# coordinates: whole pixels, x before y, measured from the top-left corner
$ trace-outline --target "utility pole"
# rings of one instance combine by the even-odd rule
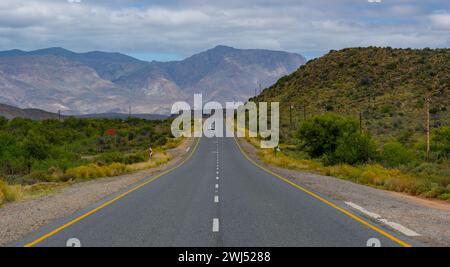
[[[293,126],[292,117],[292,110],[294,107],[292,103],[289,103],[289,109],[290,125],[290,130],[292,131]]]
[[[131,118],[131,105],[129,105],[129,114],[128,118]]]
[[[360,133],[362,133],[362,112],[360,112],[359,115]]]
[[[58,120],[61,121],[61,110],[58,110]]]
[[[427,161],[429,160],[430,148],[430,107],[431,97],[426,96],[428,97],[425,98],[426,106],[426,142],[427,146],[426,151],[426,157]]]

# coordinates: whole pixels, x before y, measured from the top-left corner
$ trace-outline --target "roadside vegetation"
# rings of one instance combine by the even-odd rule
[[[0,204],[38,195],[45,194],[74,182],[119,175],[158,166],[169,161],[172,157],[164,151],[177,146],[181,140],[172,138],[170,131],[171,120],[153,121],[131,118],[126,120],[116,119],[86,119],[68,118],[62,121],[56,120],[33,121],[28,119],[18,118],[10,120],[0,117]],[[149,147],[153,148],[153,158],[149,159]]]
[[[276,157],[269,151],[261,152],[265,161],[292,168],[310,170],[381,188],[433,198],[450,200],[450,66],[450,49],[402,49],[369,47],[365,48],[349,48],[330,52],[322,57],[310,61],[295,72],[278,80],[275,84],[250,100],[256,102],[280,102],[280,139],[282,151]],[[429,125],[430,132],[430,152],[427,156],[426,134]]]
[[[433,129],[431,136],[431,154],[427,157],[424,141],[418,140],[405,142],[401,140],[380,141],[360,129],[356,119],[331,113],[325,113],[305,120],[296,131],[293,144],[281,144],[281,151],[267,150],[259,150],[258,155],[263,162],[290,169],[308,171],[349,180],[354,182],[392,191],[403,192],[413,195],[450,201],[450,126],[443,126]],[[255,145],[260,144],[254,140],[249,141]]]

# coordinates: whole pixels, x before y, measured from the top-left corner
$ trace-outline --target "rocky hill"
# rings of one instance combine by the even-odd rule
[[[35,120],[54,119],[58,119],[59,115],[54,113],[52,113],[37,109],[22,109],[8,105],[0,104],[0,116],[8,119],[12,119],[18,117],[23,118],[27,118]]]
[[[303,117],[328,111],[352,115],[356,117],[361,113],[364,127],[376,135],[391,136],[423,134],[425,117],[425,97],[431,97],[430,110],[432,127],[450,123],[450,49],[424,50],[380,48],[371,47],[369,48],[351,48],[338,51],[333,51],[322,57],[309,62],[290,75],[281,78],[276,84],[265,90],[253,101],[276,101],[281,102],[283,127],[285,132],[289,131],[290,112],[289,107],[293,106],[292,112],[293,120],[297,124]]]

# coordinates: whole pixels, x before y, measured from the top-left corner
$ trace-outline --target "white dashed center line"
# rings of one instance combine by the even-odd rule
[[[215,232],[219,232],[219,220],[218,218],[214,218],[213,220],[213,224],[212,231]]]
[[[219,145],[217,141],[216,164],[216,180],[219,180]],[[217,218],[213,218],[213,222],[212,231],[215,232],[219,232],[219,219]],[[218,191],[219,185],[217,182],[215,185],[215,192],[216,194],[214,196],[214,203],[219,203],[219,198]]]

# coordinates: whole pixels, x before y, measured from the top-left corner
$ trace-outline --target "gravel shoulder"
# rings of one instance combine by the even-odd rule
[[[155,175],[176,165],[183,159],[185,154],[193,148],[194,140],[190,138],[185,140],[176,148],[166,151],[174,157],[171,161],[158,167],[130,174],[115,177],[103,178],[85,182],[76,183],[52,194],[25,201],[10,203],[0,208],[0,246],[4,246],[11,243],[51,222],[74,213],[79,210],[93,204],[110,195],[133,185],[151,176]]]
[[[416,240],[425,245],[432,246],[450,246],[450,203],[444,201],[425,199],[405,194],[378,189],[333,177],[294,170],[285,169],[264,163],[259,160],[256,155],[257,149],[241,138],[239,142],[243,148],[257,163],[314,192],[325,196],[334,201],[342,207],[351,211],[369,220],[375,220],[361,212],[350,207],[344,202],[350,202],[358,205],[368,211],[379,215],[383,218],[389,221],[398,223],[420,234],[420,236],[408,238]]]

